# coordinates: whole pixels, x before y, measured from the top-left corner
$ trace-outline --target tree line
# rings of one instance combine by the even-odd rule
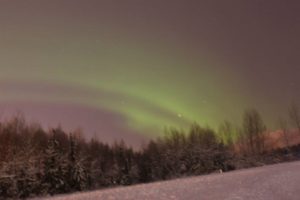
[[[222,123],[218,131],[194,123],[188,131],[173,129],[168,130],[164,136],[151,141],[139,150],[134,150],[122,141],[111,144],[107,144],[95,139],[86,141],[80,131],[74,131],[68,134],[60,127],[46,131],[37,124],[28,124],[23,117],[15,117],[8,121],[0,123],[0,199],[10,199],[60,194],[123,185],[129,185],[169,179],[186,176],[206,174],[221,171],[226,171],[295,159],[299,158],[300,146],[289,146],[289,130],[286,123],[280,123],[284,140],[286,144],[283,149],[269,148],[266,143],[268,131],[259,113],[252,109],[244,112],[242,128],[237,129],[229,122]],[[290,111],[290,120],[300,133],[300,122],[299,111],[297,107],[292,107]]]

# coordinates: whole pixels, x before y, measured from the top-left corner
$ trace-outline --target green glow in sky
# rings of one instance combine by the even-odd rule
[[[238,99],[227,98],[235,94],[228,94],[231,82],[227,74],[221,74],[215,71],[215,66],[210,67],[207,62],[191,62],[185,58],[179,56],[177,52],[157,44],[157,48],[164,53],[147,50],[147,44],[138,46],[130,46],[130,41],[116,45],[111,44],[106,41],[92,43],[85,42],[86,46],[65,46],[63,53],[50,52],[48,56],[52,59],[41,59],[45,55],[43,51],[42,56],[38,56],[39,60],[33,61],[34,65],[26,64],[27,68],[23,69],[19,67],[7,69],[7,73],[2,76],[1,80],[8,76],[10,80],[14,78],[17,82],[27,81],[35,84],[42,83],[63,85],[67,87],[76,87],[98,94],[94,96],[86,96],[78,91],[78,96],[59,93],[33,92],[24,91],[24,94],[10,94],[11,99],[35,100],[36,101],[73,103],[107,109],[119,113],[125,117],[129,127],[142,132],[146,130],[151,130],[153,135],[157,135],[166,127],[186,128],[195,121],[201,124],[214,126],[222,119],[219,115],[221,109],[226,111],[227,101],[236,101],[235,105],[239,104]],[[113,96],[100,96],[102,92],[114,94]],[[83,51],[82,48],[93,49],[93,55],[88,51]],[[39,53],[29,51],[29,55]],[[44,66],[39,69],[33,66]],[[107,51],[109,56],[104,56]]]
[[[32,105],[41,104],[79,105],[99,112],[103,119],[108,119],[107,111],[114,117],[108,118],[115,123],[108,123],[142,135],[156,136],[162,133],[165,127],[172,126],[185,129],[194,122],[215,128],[225,119],[239,124],[243,111],[250,107],[257,108],[269,123],[287,111],[286,107],[293,100],[299,103],[299,87],[297,73],[299,67],[298,42],[299,32],[298,19],[291,14],[298,14],[297,8],[289,15],[269,11],[269,5],[263,6],[254,2],[240,2],[233,6],[229,2],[207,3],[196,1],[187,3],[183,1],[139,1],[133,4],[98,1],[77,1],[70,4],[57,1],[38,2],[20,1],[18,5],[12,1],[0,2],[0,107],[5,109],[7,103],[13,104],[17,107],[21,101]],[[44,113],[31,108],[30,113],[38,112],[46,116],[51,114],[50,110]],[[288,5],[273,4],[279,10]]]

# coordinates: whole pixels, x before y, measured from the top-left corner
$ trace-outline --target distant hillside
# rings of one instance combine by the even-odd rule
[[[282,130],[278,130],[267,134],[266,141],[266,146],[269,150],[286,147],[286,142],[283,131]],[[287,139],[290,146],[294,146],[300,144],[300,135],[299,131],[295,130],[290,130],[288,131],[287,132]]]

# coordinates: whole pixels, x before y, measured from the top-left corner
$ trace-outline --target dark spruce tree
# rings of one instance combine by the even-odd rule
[[[48,194],[53,195],[58,193],[62,193],[67,192],[67,183],[65,178],[66,170],[66,164],[64,156],[59,150],[59,142],[53,138],[49,140],[48,145],[45,151],[44,158],[44,168],[43,185],[46,190]]]

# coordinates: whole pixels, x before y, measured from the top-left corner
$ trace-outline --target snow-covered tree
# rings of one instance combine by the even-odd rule
[[[57,140],[53,139],[49,140],[48,145],[45,151],[44,158],[44,167],[43,184],[46,189],[48,193],[52,195],[58,193],[66,192],[67,185],[66,182],[65,178],[66,170],[66,159],[64,155],[59,151],[59,144]]]
[[[71,190],[80,191],[86,188],[87,184],[87,174],[83,163],[83,159],[81,157],[80,159],[80,154],[77,150],[77,147],[75,138],[71,135],[69,140],[70,144],[69,154],[68,159],[68,168],[67,177],[69,186]]]
[[[39,160],[38,156],[33,154],[33,149],[28,146],[20,151],[16,152],[9,155],[11,159],[1,163],[0,170],[0,196],[12,197],[17,198],[24,198],[36,195],[40,193],[39,165]]]

